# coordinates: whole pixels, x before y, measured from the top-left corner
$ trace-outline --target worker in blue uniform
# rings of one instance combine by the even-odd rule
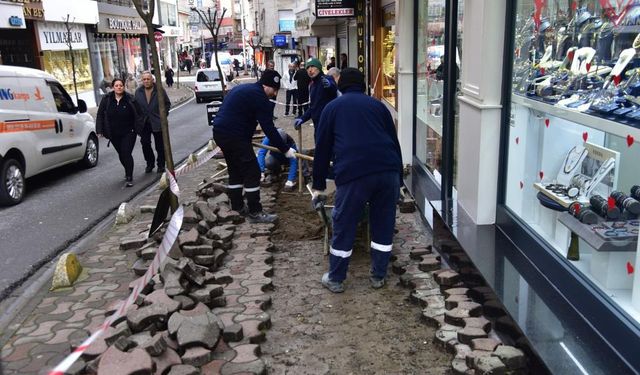
[[[295,158],[294,150],[284,143],[273,123],[273,104],[269,98],[275,98],[280,87],[280,74],[273,70],[265,70],[257,83],[240,85],[231,90],[226,96],[213,123],[213,139],[222,150],[228,169],[229,179],[227,190],[232,209],[244,214],[249,222],[258,223],[274,223],[277,219],[277,215],[265,213],[260,202],[260,183],[261,173],[252,144],[252,138],[258,122],[267,137],[271,140],[271,145],[277,148],[288,158]],[[244,205],[243,189],[246,200],[246,206]]]
[[[327,77],[322,70],[322,64],[317,58],[311,58],[306,63],[306,69],[308,74],[311,79],[310,90],[310,105],[308,111],[306,111],[299,117],[294,120],[294,127],[297,131],[303,123],[311,119],[314,124],[314,139],[316,139],[318,125],[322,111],[328,103],[337,97],[337,88],[335,82]]]
[[[288,159],[283,154],[265,149],[260,149],[257,158],[259,166],[263,176],[265,175],[265,172],[270,171],[269,176],[278,176],[282,170],[284,166],[289,165],[289,170],[287,180],[284,187],[284,191],[292,191],[295,186],[297,177],[298,163],[296,158]],[[277,129],[279,135],[286,145],[296,151],[297,151],[297,147],[293,138],[286,133],[283,129]],[[266,146],[272,146],[269,137],[264,137],[262,144]]]
[[[371,235],[370,251],[372,264],[370,278],[371,286],[376,289],[384,286],[387,269],[391,253],[395,222],[396,208],[402,176],[402,163],[400,146],[391,114],[381,102],[364,94],[365,86],[363,73],[354,68],[346,68],[341,73],[339,83],[340,97],[327,104],[318,123],[315,155],[313,165],[312,203],[316,209],[326,198],[325,190],[330,161],[334,161],[333,170],[336,184],[335,207],[332,214],[333,225],[333,235],[330,249],[329,272],[324,274],[321,281],[326,288],[335,293],[344,292],[343,282],[346,277],[357,225],[368,203]]]

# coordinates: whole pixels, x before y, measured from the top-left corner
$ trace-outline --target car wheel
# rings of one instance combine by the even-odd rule
[[[83,166],[87,168],[91,168],[95,167],[98,163],[99,155],[99,145],[98,140],[96,136],[92,134],[88,138],[86,147],[85,154],[81,162]]]
[[[8,158],[4,161],[0,167],[0,175],[1,179],[0,184],[0,204],[5,205],[14,205],[21,202],[25,193],[25,187],[24,170],[21,164],[17,160]]]

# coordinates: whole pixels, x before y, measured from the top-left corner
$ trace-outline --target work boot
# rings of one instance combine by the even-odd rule
[[[329,278],[329,273],[325,273],[322,277],[321,282],[323,286],[333,293],[343,293],[345,290],[342,282],[338,282],[332,281]]]
[[[370,278],[369,278],[371,286],[374,289],[378,289],[382,288],[385,284],[385,279],[383,278],[378,278],[374,276],[373,275],[373,269],[370,269]]]
[[[251,223],[275,223],[278,219],[277,215],[265,213],[264,211],[261,211],[257,213],[251,213],[247,214],[246,219]]]

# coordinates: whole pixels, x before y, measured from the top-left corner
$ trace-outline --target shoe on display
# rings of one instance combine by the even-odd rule
[[[147,166],[145,169],[145,173],[151,173],[153,171],[154,167],[152,166]]]
[[[345,291],[344,287],[342,282],[338,282],[332,281],[329,278],[329,273],[324,273],[321,280],[322,285],[326,288],[333,293],[341,293]]]
[[[275,223],[278,219],[277,215],[265,213],[264,211],[260,211],[262,212],[254,213],[248,213],[246,217],[247,220],[251,223]]]

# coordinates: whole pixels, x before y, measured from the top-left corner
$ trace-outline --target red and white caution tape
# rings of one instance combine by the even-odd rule
[[[182,225],[184,213],[181,204],[172,216],[169,224],[154,258],[147,270],[145,274],[133,282],[133,290],[126,300],[122,300],[115,312],[110,316],[106,320],[100,327],[68,356],[51,371],[50,370],[49,375],[63,375],[92,343],[102,335],[109,327],[112,323],[124,315],[127,310],[135,301],[154,275],[158,273],[161,265],[167,257],[169,252],[176,240]],[[177,182],[173,175],[168,170],[165,172],[168,177],[171,191],[178,197],[180,192]]]
[[[310,100],[304,103],[300,104],[289,104],[272,99],[269,99],[270,102],[280,105],[290,105],[294,107],[299,107],[303,106],[308,105],[310,104]]]
[[[206,152],[202,151],[198,157],[197,156],[195,161],[188,162],[184,164],[179,168],[175,171],[176,177],[184,174],[199,167],[215,156],[219,152],[221,148],[217,147],[211,151]]]

